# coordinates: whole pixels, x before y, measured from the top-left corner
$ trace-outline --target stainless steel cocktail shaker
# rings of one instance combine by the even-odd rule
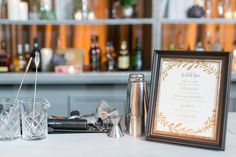
[[[147,113],[148,97],[147,88],[147,84],[145,80],[144,79],[144,75],[142,74],[130,74],[128,82],[127,93],[127,100],[126,119],[126,131],[128,135],[136,136],[140,136],[144,135],[145,128],[146,124]]]

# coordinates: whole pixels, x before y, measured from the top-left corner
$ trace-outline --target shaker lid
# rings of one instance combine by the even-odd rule
[[[136,82],[134,81],[140,82],[144,81],[144,74],[140,73],[133,73],[129,75],[129,82]]]

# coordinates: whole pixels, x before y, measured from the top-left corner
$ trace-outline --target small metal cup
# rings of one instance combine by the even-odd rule
[[[117,115],[119,116],[110,116],[111,121],[113,125],[113,126],[109,133],[108,132],[108,137],[115,138],[123,137],[124,135],[121,129],[120,124],[121,116]]]

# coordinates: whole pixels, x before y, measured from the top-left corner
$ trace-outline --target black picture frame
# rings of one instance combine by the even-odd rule
[[[232,54],[227,52],[207,52],[185,51],[176,51],[160,50],[156,50],[153,55],[152,64],[152,69],[150,89],[150,98],[148,112],[146,132],[146,140],[149,140],[162,142],[190,146],[219,150],[225,150],[226,130],[228,110],[229,96],[230,85],[231,79],[231,62]],[[168,59],[172,60],[177,59],[184,59],[182,60],[194,59],[202,61],[213,60],[218,60],[222,62],[221,66],[219,78],[220,82],[218,98],[217,105],[218,108],[216,114],[217,114],[215,131],[217,132],[216,139],[213,141],[196,139],[189,136],[182,135],[177,133],[173,133],[173,136],[169,136],[168,133],[161,134],[157,132],[154,128],[154,120],[158,119],[157,116],[157,110],[159,106],[159,109],[161,104],[157,104],[158,95],[159,89],[160,83],[159,85],[159,80],[162,74],[160,74],[160,62],[164,59]],[[158,128],[157,122],[155,127]]]

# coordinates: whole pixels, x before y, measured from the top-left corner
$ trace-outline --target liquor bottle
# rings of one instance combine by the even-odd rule
[[[106,70],[109,71],[114,71],[115,69],[115,61],[114,50],[113,43],[111,42],[107,42],[106,45],[106,54],[105,52],[106,58]]]
[[[168,50],[175,50],[175,46],[174,43],[171,43],[168,48]]]
[[[110,51],[114,59],[115,57],[116,59],[116,55],[114,46],[112,40],[110,43]]]
[[[28,62],[31,56],[29,49],[29,45],[27,42],[24,46],[24,53],[23,54],[26,61],[27,62]]]
[[[213,42],[212,46],[211,50],[213,51],[217,51],[215,52],[219,51],[218,52],[222,51],[222,46],[220,42],[219,34],[218,30],[215,34],[215,39],[216,37],[214,44]]]
[[[130,58],[129,53],[127,49],[127,43],[126,41],[122,41],[121,46],[118,57],[118,69],[122,71],[124,71],[129,70],[130,66]]]
[[[233,43],[233,49],[232,54],[233,52],[232,65],[232,71],[236,72],[236,39]]]
[[[179,31],[177,37],[177,45],[176,49],[179,50],[186,50],[186,46],[184,42],[184,35],[182,31]]]
[[[117,57],[113,43],[114,42],[110,42],[110,52],[112,59],[111,57],[110,61],[108,65],[110,66],[110,69],[114,69],[111,71],[114,71],[116,67],[116,57]]]
[[[204,47],[206,51],[211,51],[212,49],[212,45],[211,36],[211,32],[207,31],[206,34],[205,38]]]
[[[212,51],[219,52],[221,52],[223,50],[221,44],[217,41],[213,43],[212,46]]]
[[[36,51],[37,52],[39,52],[40,56],[40,60],[38,68],[38,71],[41,72],[41,61],[42,63],[41,59],[41,55],[39,45],[37,38],[34,39],[32,54],[32,58],[33,58],[31,65],[32,65],[31,69],[32,67],[32,71],[36,71],[36,67],[34,61]]]
[[[96,34],[95,39],[95,43],[96,55],[96,59],[97,71],[100,71],[101,69],[101,49],[99,45],[99,38]]]
[[[14,61],[13,65],[14,63],[14,71],[17,72],[24,72],[24,71],[26,67],[26,62],[24,58],[23,53],[22,45],[20,44],[18,44],[17,47],[17,55],[15,57],[13,63]]]
[[[31,55],[29,47],[29,45],[27,42],[24,46],[24,53],[23,53],[25,61],[26,61],[26,65],[27,65],[30,59]],[[30,68],[28,70],[30,73],[32,71],[32,67],[34,63],[32,61]]]
[[[5,41],[1,41],[1,45],[0,60],[0,72],[9,72],[10,70],[10,56],[7,52],[6,49],[6,45]]]
[[[90,67],[91,72],[92,71],[96,71],[96,54],[95,41],[95,37],[93,34],[91,37],[91,46],[89,51],[89,55]]]
[[[236,59],[236,40],[234,40],[233,45],[233,59]]]
[[[196,50],[197,51],[204,51],[204,47],[203,49],[202,44],[199,40],[199,42],[197,42],[195,51]]]
[[[101,50],[98,44],[98,36],[94,35],[92,35],[91,38],[91,46],[89,52],[90,68],[91,71],[98,71],[100,70],[101,56]]]
[[[143,62],[142,50],[141,47],[140,38],[136,38],[136,47],[133,54],[131,61],[132,67],[132,69],[136,71],[140,71],[142,70]]]

